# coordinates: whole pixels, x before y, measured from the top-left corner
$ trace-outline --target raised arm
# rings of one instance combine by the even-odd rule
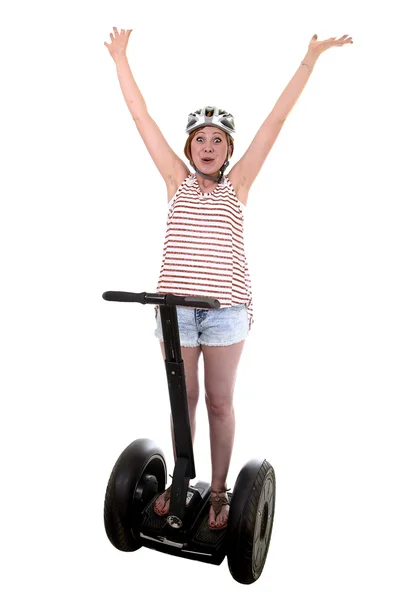
[[[184,162],[179,158],[168,144],[159,128],[148,112],[146,104],[131,71],[126,54],[127,45],[132,30],[123,30],[119,33],[115,27],[110,35],[111,44],[104,43],[115,62],[120,85],[125,101],[140,134],[155,164],[169,188],[176,188],[176,181],[183,178],[188,169]]]
[[[299,98],[309,78],[315,64],[320,54],[330,47],[353,43],[351,38],[346,35],[337,40],[333,38],[323,41],[317,41],[317,35],[314,35],[309,45],[307,53],[297,70],[277,101],[274,107],[258,131],[246,152],[229,173],[229,177],[237,181],[238,189],[243,188],[247,193],[258,174],[265,160],[276,140],[286,119]]]

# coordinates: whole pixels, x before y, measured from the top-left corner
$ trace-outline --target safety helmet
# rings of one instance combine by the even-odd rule
[[[226,111],[215,106],[206,106],[199,109],[194,112],[189,114],[186,129],[186,133],[189,134],[199,128],[206,126],[214,126],[224,131],[231,136],[235,133],[234,118],[231,114]]]

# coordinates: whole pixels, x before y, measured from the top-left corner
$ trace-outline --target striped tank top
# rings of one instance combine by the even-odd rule
[[[168,293],[187,296],[207,296],[217,298],[223,308],[246,303],[250,328],[254,321],[253,312],[251,280],[244,245],[244,206],[238,199],[231,183],[226,175],[211,193],[203,193],[194,172],[183,181],[168,206],[167,224],[162,263],[156,293]]]

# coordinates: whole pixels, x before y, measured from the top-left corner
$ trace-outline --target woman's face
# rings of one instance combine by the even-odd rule
[[[226,160],[228,147],[227,134],[218,128],[211,126],[206,126],[196,131],[191,143],[191,153],[193,161],[196,167],[203,172],[210,175],[217,174]]]

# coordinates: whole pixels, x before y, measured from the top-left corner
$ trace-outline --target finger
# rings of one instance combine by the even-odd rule
[[[133,30],[127,30],[127,39],[129,39],[130,35],[132,31]]]
[[[112,33],[110,33],[110,38],[112,43],[114,40],[116,39],[114,38]]]
[[[121,35],[125,35],[125,30],[123,29],[121,29]]]
[[[116,27],[113,27],[113,30],[115,34],[115,36],[118,36],[119,35],[118,31]]]

